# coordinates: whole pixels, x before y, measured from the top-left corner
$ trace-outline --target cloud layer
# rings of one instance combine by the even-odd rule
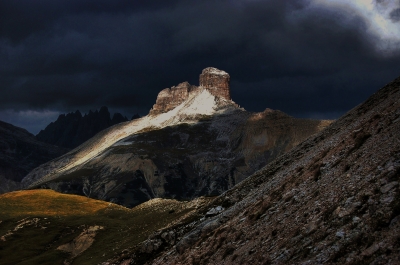
[[[0,108],[4,111],[54,111],[58,112],[93,109],[106,105],[129,116],[136,112],[146,114],[154,102],[157,94],[161,89],[175,85],[183,81],[198,84],[198,76],[203,68],[213,66],[230,72],[233,99],[248,110],[259,111],[268,107],[281,110],[300,117],[306,116],[335,118],[365,99],[380,87],[400,74],[400,37],[399,1],[382,0],[370,1],[355,1],[350,4],[340,0],[333,1],[313,0],[273,0],[137,1],[73,0],[66,1],[0,0]]]

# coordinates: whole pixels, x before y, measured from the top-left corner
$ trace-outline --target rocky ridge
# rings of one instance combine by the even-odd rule
[[[222,194],[197,212],[199,217],[156,232],[133,252],[122,260],[111,260],[102,264],[289,264],[400,264],[400,134],[400,77],[381,89],[362,104],[352,110],[324,130],[295,147],[228,191]],[[177,239],[175,243],[162,236],[171,233]],[[151,253],[144,251],[143,246],[154,243]],[[207,217],[207,213],[216,208],[221,209],[213,216]]]
[[[40,131],[36,136],[37,139],[43,142],[67,148],[74,148],[78,146],[95,135],[97,133],[109,127],[122,122],[129,121],[119,113],[115,113],[111,119],[110,113],[107,107],[103,106],[100,110],[92,111],[90,110],[88,114],[82,115],[78,109],[75,113],[61,114],[56,121],[49,124],[45,129]]]

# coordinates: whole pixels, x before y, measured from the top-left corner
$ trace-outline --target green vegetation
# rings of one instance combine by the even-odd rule
[[[188,202],[180,202],[173,200],[156,199],[143,204],[132,209],[128,209],[118,205],[81,196],[61,194],[50,190],[27,190],[0,195],[0,265],[62,264],[66,260],[70,258],[70,254],[57,250],[59,246],[70,242],[83,232],[86,227],[97,225],[105,228],[98,231],[93,245],[72,261],[74,265],[97,264],[110,258],[126,249],[130,249],[147,238],[153,232],[166,226],[172,222],[181,218],[194,210]]]

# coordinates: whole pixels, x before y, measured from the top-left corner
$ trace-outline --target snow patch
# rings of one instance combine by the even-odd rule
[[[210,67],[206,68],[203,72],[204,73],[212,73],[210,74],[225,76],[229,75],[228,73],[222,70],[220,70],[216,68],[212,67]]]

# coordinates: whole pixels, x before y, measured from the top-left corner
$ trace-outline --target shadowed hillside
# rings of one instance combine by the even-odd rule
[[[0,121],[0,194],[6,192],[19,189],[21,180],[34,168],[66,153],[68,149],[58,147],[38,141],[33,135],[24,129],[11,125],[11,124]]]

